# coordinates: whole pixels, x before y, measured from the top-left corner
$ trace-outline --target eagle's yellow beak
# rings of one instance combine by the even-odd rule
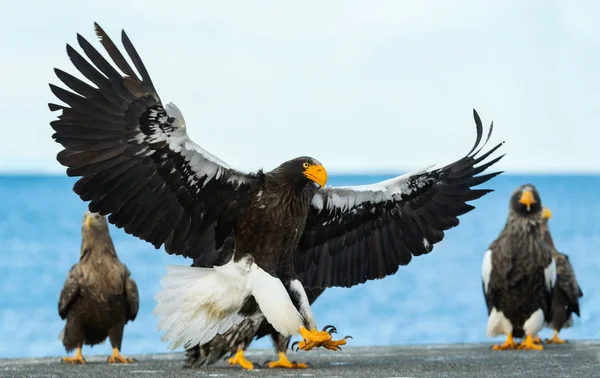
[[[532,191],[528,190],[524,190],[522,194],[520,200],[519,198],[519,202],[527,206],[527,210],[529,211],[532,204],[536,203]]]
[[[308,178],[316,183],[321,187],[325,185],[327,181],[327,173],[325,169],[322,165],[314,165],[310,164],[304,171],[304,175]]]
[[[89,216],[86,216],[85,223],[85,228],[89,230],[91,226],[92,220],[93,219]]]
[[[543,218],[547,219],[551,219],[552,215],[552,212],[547,207],[543,207],[542,216]]]

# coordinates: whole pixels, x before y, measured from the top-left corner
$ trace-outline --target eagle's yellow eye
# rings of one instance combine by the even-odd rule
[[[307,169],[309,167],[309,163],[307,162],[305,162],[302,164],[303,168]]]

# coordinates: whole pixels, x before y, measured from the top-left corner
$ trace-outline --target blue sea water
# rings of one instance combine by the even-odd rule
[[[554,212],[550,225],[558,250],[569,254],[584,294],[580,319],[576,318],[574,327],[563,332],[564,337],[570,339],[600,339],[600,248],[600,189],[600,176],[508,175],[504,174],[483,185],[496,191],[475,202],[477,209],[460,218],[460,225],[446,233],[446,237],[430,254],[414,258],[408,266],[401,267],[395,275],[348,289],[328,289],[313,306],[318,325],[335,324],[341,335],[352,334],[351,345],[375,345],[476,342],[491,341],[485,337],[486,311],[482,294],[480,275],[483,254],[503,227],[507,213],[509,195],[518,185],[528,182],[534,183],[540,191],[544,204]],[[71,190],[75,179],[59,176],[0,176],[0,357],[58,356],[65,354],[58,335],[64,325],[57,312],[57,300],[67,272],[79,257],[81,219],[86,206]],[[167,345],[160,341],[161,334],[156,330],[157,318],[152,315],[154,299],[167,264],[189,265],[190,261],[178,256],[170,256],[112,226],[111,231],[120,259],[129,267],[139,287],[141,300],[138,318],[126,326],[123,347],[124,354],[167,352]],[[340,175],[330,177],[329,185],[350,185],[372,183],[391,176]],[[110,354],[109,342],[92,348],[84,347],[84,354]],[[253,347],[270,347],[270,341],[265,339],[254,342]]]

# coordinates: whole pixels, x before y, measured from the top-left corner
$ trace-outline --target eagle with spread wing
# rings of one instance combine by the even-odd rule
[[[350,187],[326,187],[327,172],[318,160],[305,156],[290,160],[267,172],[244,173],[231,167],[189,139],[183,115],[174,104],[163,104],[140,57],[127,35],[122,31],[122,43],[137,73],[106,33],[96,23],[95,30],[112,63],[108,61],[81,35],[77,36],[78,43],[89,61],[67,44],[67,53],[75,67],[90,82],[85,82],[59,69],[54,72],[69,90],[50,84],[52,93],[66,105],[49,104],[50,110],[62,112],[57,120],[51,122],[55,140],[65,148],[57,154],[57,160],[67,168],[67,175],[81,177],[72,188],[89,206],[89,210],[108,216],[111,223],[169,253],[191,258],[202,267],[168,266],[154,313],[160,317],[158,326],[172,347],[202,345],[259,311],[277,332],[285,336],[300,334],[303,339],[297,346],[304,350],[320,347],[336,350],[346,339],[333,340],[330,325],[318,331],[304,288],[348,287],[393,274],[415,256],[428,253],[444,236],[444,231],[458,225],[458,217],[475,208],[467,202],[480,198],[492,190],[472,188],[499,174],[483,172],[503,156],[487,159],[501,144],[482,152],[492,130],[484,142],[481,121],[474,110],[477,135],[474,147],[466,156],[443,167],[411,173],[371,185]]]

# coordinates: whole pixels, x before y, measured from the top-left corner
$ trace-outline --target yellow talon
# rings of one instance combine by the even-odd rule
[[[253,363],[245,359],[243,349],[239,349],[235,355],[234,357],[229,358],[228,363],[232,366],[238,365],[247,370],[253,370],[254,368]]]
[[[527,335],[527,336],[524,342],[519,345],[518,348],[520,350],[540,350],[540,351],[544,349],[542,345],[538,345],[534,343],[533,338],[531,335]]]
[[[331,326],[326,326],[323,331],[314,330],[310,331],[303,327],[299,331],[304,340],[297,343],[298,349],[308,351],[316,347],[322,347],[334,351],[341,350],[340,345],[346,345],[346,338],[351,338],[351,336],[347,336],[342,339],[336,341],[332,340],[332,333],[335,332],[335,327]]]
[[[113,350],[112,354],[108,359],[107,363],[122,363],[124,364],[129,363],[133,363],[134,361],[133,359],[122,356],[118,348],[113,348]]]
[[[311,342],[321,342],[325,341],[330,340],[332,339],[332,335],[325,331],[320,331],[314,330],[310,331],[308,330],[304,327],[300,328],[300,333],[304,340]]]
[[[268,363],[268,367],[271,368],[275,368],[279,367],[284,368],[299,368],[303,369],[307,368],[307,364],[303,363],[290,362],[285,352],[280,352],[278,353],[279,357],[279,361],[272,361]]]
[[[554,330],[554,334],[552,338],[551,339],[547,339],[546,342],[548,344],[566,344],[566,341],[562,339],[559,338],[559,332],[558,330]]]
[[[517,344],[515,343],[513,339],[512,334],[508,334],[505,343],[501,345],[495,345],[493,346],[493,350],[500,350],[515,349],[517,348]]]
[[[72,357],[63,357],[61,361],[72,364],[86,364],[86,362],[84,358],[83,359],[82,351],[80,347],[78,347],[74,356]]]

